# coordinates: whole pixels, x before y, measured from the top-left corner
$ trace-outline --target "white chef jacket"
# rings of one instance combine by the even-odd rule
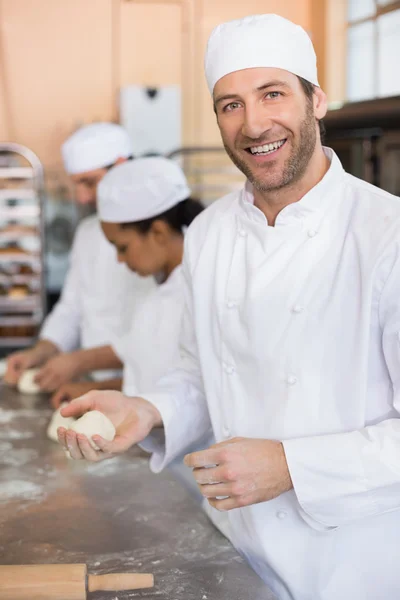
[[[136,396],[139,389],[148,389],[155,385],[157,381],[179,362],[179,338],[184,305],[183,284],[180,264],[161,285],[156,285],[133,314],[128,332],[121,336],[115,337],[112,343],[113,349],[123,363],[124,367],[123,376],[123,392],[129,396]]]
[[[218,442],[237,436],[282,440],[295,489],[273,500],[228,512],[232,542],[282,600],[399,600],[400,576],[398,565],[400,538],[400,200],[344,172],[334,152],[324,149],[332,164],[323,179],[301,200],[284,208],[271,228],[262,212],[254,206],[251,185],[220,200],[198,217],[187,233],[183,270],[186,299],[181,345],[183,354],[181,365],[152,391],[140,394],[155,404],[163,417],[166,444],[155,448],[151,461],[153,471],[159,471],[211,426]]]
[[[155,386],[160,378],[164,376],[178,364],[180,359],[179,340],[184,306],[184,296],[181,264],[173,271],[165,282],[157,286],[147,295],[145,300],[133,313],[129,331],[124,336],[114,339],[112,345],[114,350],[124,364],[123,379],[123,392],[129,396],[136,396],[141,389],[149,389]],[[183,456],[179,456],[169,467],[173,473],[199,503],[202,499],[190,470],[183,463]],[[206,435],[193,447],[193,451],[206,448],[214,442],[209,430]],[[152,435],[153,444],[158,443],[159,437],[164,438],[162,431],[155,431]]]
[[[80,347],[89,348],[110,344],[113,337],[124,332],[136,305],[154,285],[151,278],[142,278],[133,273],[123,264],[118,263],[115,248],[108,242],[103,233],[97,216],[93,215],[82,220],[76,231],[70,257],[70,265],[60,299],[46,319],[41,330],[40,338],[49,340],[55,344],[64,352],[73,351]],[[118,371],[102,371],[95,373],[96,378],[107,378],[118,374]]]

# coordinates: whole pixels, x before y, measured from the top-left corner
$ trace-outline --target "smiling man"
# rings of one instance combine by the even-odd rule
[[[132,444],[146,438],[143,444],[152,453],[151,466],[157,472],[212,428],[217,443],[210,448],[187,455],[185,459],[209,505],[229,514],[230,539],[281,600],[395,600],[400,597],[397,557],[400,535],[400,201],[392,196],[345,173],[335,153],[321,145],[320,126],[326,111],[326,98],[318,84],[315,53],[308,35],[299,27],[277,15],[260,15],[220,25],[210,36],[206,57],[206,74],[226,152],[249,179],[243,189],[216,202],[197,219],[187,232],[184,265],[186,309],[182,334],[182,363],[153,389],[134,399],[111,393],[94,393],[78,399],[62,412],[66,416],[96,409],[108,414],[118,429],[113,443],[94,437],[102,451],[94,457],[86,438],[60,430],[60,439],[76,458],[98,460],[126,450]],[[165,443],[148,434],[156,426],[164,426]]]

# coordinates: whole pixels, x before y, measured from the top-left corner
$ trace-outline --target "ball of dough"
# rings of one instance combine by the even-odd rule
[[[98,450],[100,449],[91,438],[94,435],[99,435],[106,440],[111,441],[114,439],[116,431],[114,426],[110,420],[105,415],[99,411],[94,410],[86,413],[80,418],[74,422],[70,428],[75,432],[85,434],[89,442],[93,449]]]
[[[0,377],[3,377],[5,374],[7,370],[7,361],[6,359],[2,359],[1,361],[0,359]]]
[[[60,414],[62,409],[69,404],[67,402],[63,402],[55,412],[54,412],[47,429],[47,437],[55,442],[58,442],[57,430],[59,427],[63,427],[69,429],[76,420],[74,417],[64,417]]]
[[[23,373],[18,382],[17,388],[20,393],[27,394],[36,394],[41,393],[42,390],[40,388],[34,381],[35,378],[39,371],[39,369],[28,369]]]

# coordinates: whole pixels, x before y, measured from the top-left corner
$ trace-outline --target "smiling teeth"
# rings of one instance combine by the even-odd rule
[[[254,147],[250,148],[251,153],[254,154],[266,154],[276,150],[280,148],[285,142],[285,140],[281,140],[273,143],[262,145],[264,146]]]

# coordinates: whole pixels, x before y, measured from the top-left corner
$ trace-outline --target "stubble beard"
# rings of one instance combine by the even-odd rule
[[[231,160],[257,190],[261,192],[272,192],[294,184],[301,179],[305,172],[315,150],[317,140],[316,125],[316,120],[314,115],[312,103],[307,102],[306,115],[300,125],[299,134],[299,143],[292,148],[291,154],[285,163],[282,171],[278,176],[268,177],[268,172],[271,168],[272,163],[267,163],[264,168],[267,176],[265,178],[261,175],[255,173],[245,160],[241,158],[236,151],[231,148],[224,142],[224,146],[227,153]],[[293,139],[291,133],[287,139]]]

